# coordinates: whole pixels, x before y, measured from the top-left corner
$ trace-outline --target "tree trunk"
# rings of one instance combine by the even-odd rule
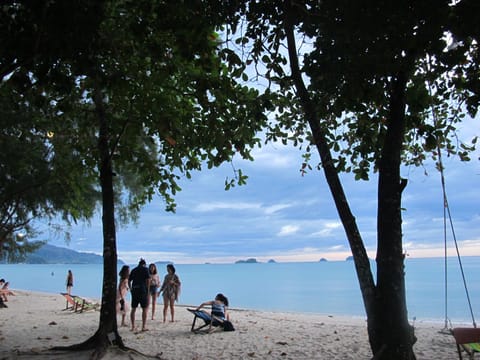
[[[330,149],[327,144],[326,136],[320,124],[320,120],[303,81],[299,68],[293,28],[292,22],[288,15],[293,12],[289,11],[290,0],[285,1],[286,6],[285,13],[286,15],[285,26],[290,64],[294,83],[307,120],[311,129],[315,144],[319,153],[326,180],[334,200],[336,208],[344,228],[354,260],[356,271],[369,325],[375,318],[375,286],[371,269],[370,262],[354,217],[351,211],[334,163],[332,157]]]
[[[117,283],[117,260],[116,237],[113,182],[113,171],[111,157],[111,151],[109,145],[110,136],[101,92],[95,92],[94,98],[99,124],[99,140],[98,145],[100,157],[100,180],[102,192],[102,214],[103,236],[103,253],[104,263],[103,270],[104,274],[102,292],[102,302],[99,327],[95,336],[99,339],[97,348],[102,349],[113,343],[123,348],[123,342],[118,332],[117,326],[116,309]]]
[[[404,266],[404,257],[402,245],[402,225],[401,202],[402,191],[405,185],[400,176],[401,154],[405,129],[405,92],[407,79],[404,73],[400,73],[397,77],[392,79],[392,85],[390,95],[390,111],[387,131],[379,165],[377,229],[377,294],[375,310],[376,314],[376,320],[369,328],[369,336],[372,349],[376,359],[414,359],[413,346],[415,339],[413,329],[408,322],[406,300]]]
[[[381,161],[378,194],[379,199],[378,216],[377,286],[375,286],[369,260],[354,217],[351,212],[329,149],[321,123],[302,78],[299,68],[292,22],[289,15],[290,0],[285,0],[285,26],[292,77],[303,109],[311,130],[321,160],[325,175],[352,252],[367,317],[367,323],[370,345],[375,359],[393,360],[402,359],[414,359],[413,346],[415,339],[413,328],[408,324],[404,275],[401,220],[401,199],[400,158],[404,133],[405,96],[406,76],[397,78],[392,89],[390,123]]]
[[[71,350],[94,350],[90,359],[101,359],[105,354],[108,347],[114,344],[123,349],[126,349],[118,332],[116,314],[117,276],[117,262],[116,239],[113,180],[113,174],[111,158],[111,153],[109,147],[109,134],[108,125],[102,95],[99,91],[95,91],[93,98],[94,103],[99,126],[99,137],[98,141],[100,176],[100,181],[102,193],[102,215],[103,237],[103,276],[102,297],[99,326],[95,334],[84,342],[67,347],[58,347],[54,349]]]

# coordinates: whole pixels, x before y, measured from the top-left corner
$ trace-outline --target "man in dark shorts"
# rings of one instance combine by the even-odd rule
[[[142,331],[149,331],[146,327],[146,323],[148,308],[148,292],[150,280],[150,275],[144,259],[140,259],[138,266],[133,269],[130,273],[128,283],[131,290],[131,312],[130,316],[131,320],[131,330],[135,332],[135,315],[136,309],[140,303],[140,305],[142,308]]]

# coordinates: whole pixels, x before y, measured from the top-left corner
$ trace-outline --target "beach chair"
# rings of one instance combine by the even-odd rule
[[[195,333],[210,333],[218,329],[223,329],[225,321],[222,319],[205,311],[192,309],[187,308],[188,311],[192,313],[194,317],[191,328],[191,331]],[[197,328],[196,325],[197,319],[199,319],[200,324],[197,324]],[[203,323],[200,322],[203,321]]]
[[[60,293],[65,297],[66,301],[66,308],[63,310],[72,310],[75,312],[80,312],[91,310],[96,310],[100,306],[99,305],[91,302],[79,296],[75,295],[70,295],[67,293]]]
[[[458,352],[460,360],[462,360],[462,352],[464,351],[467,353],[468,359],[473,360],[476,353],[480,353],[480,328],[453,328],[452,332],[455,339]]]
[[[75,296],[71,295],[67,293],[60,293],[65,297],[66,301],[66,306],[64,310],[74,310],[76,313],[78,306],[78,304],[76,300],[75,301]]]
[[[94,311],[98,309],[100,305],[98,303],[94,303],[86,299],[79,296],[74,296],[74,301],[76,302],[77,306],[76,311],[80,312],[92,310]]]

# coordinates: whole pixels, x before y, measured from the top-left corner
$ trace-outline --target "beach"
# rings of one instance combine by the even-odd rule
[[[230,316],[236,330],[232,332],[216,332],[209,334],[195,334],[190,331],[194,315],[187,311],[187,306],[176,306],[175,323],[162,322],[162,304],[157,305],[156,320],[147,320],[148,332],[130,332],[129,327],[119,327],[119,332],[126,346],[139,352],[123,352],[113,347],[104,359],[144,359],[143,354],[166,360],[245,359],[371,359],[372,355],[369,345],[365,319],[355,317],[259,311],[244,309],[230,309]],[[65,309],[66,301],[62,295],[18,290],[12,290],[16,296],[9,296],[8,308],[0,309],[0,359],[88,359],[91,352],[62,352],[48,350],[55,346],[66,346],[82,342],[94,334],[98,327],[100,311],[91,310],[80,313]],[[418,340],[414,347],[417,359],[454,359],[458,356],[453,336],[439,332],[443,327],[442,323],[426,322],[415,322],[415,327]],[[137,326],[140,326],[141,310],[137,309]]]

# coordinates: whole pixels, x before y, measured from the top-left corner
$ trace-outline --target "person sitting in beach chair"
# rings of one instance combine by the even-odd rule
[[[194,318],[192,324],[191,331],[197,333],[201,331],[205,331],[209,333],[213,332],[216,329],[222,329],[225,331],[233,331],[234,327],[230,321],[229,315],[227,309],[229,303],[227,297],[220,293],[216,295],[214,300],[205,302],[201,304],[195,309],[186,309],[194,314]],[[197,327],[195,327],[197,317],[205,323]],[[205,306],[211,306],[211,313],[200,309]],[[207,327],[209,329],[202,330]]]
[[[0,292],[0,296],[3,302],[7,302],[8,300],[7,296],[12,295],[12,296],[15,295],[9,288],[9,282],[5,282],[5,280],[4,279],[0,279],[0,287],[1,285]]]
[[[8,306],[4,303],[4,299],[3,295],[4,294],[0,295],[0,308],[7,308]],[[5,281],[4,279],[0,279],[0,286],[4,286],[2,285],[6,282]]]

